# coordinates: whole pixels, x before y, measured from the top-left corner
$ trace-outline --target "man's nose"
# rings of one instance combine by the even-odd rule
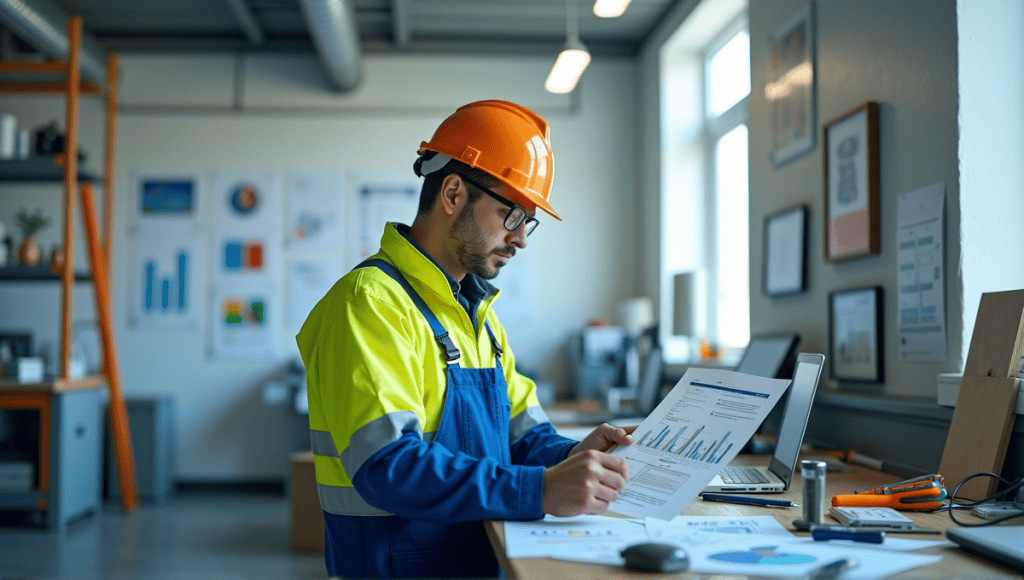
[[[526,224],[523,223],[513,231],[509,232],[507,238],[510,244],[522,249],[526,248],[528,243],[527,241]]]

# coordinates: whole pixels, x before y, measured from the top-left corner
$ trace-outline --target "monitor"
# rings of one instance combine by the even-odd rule
[[[753,335],[736,369],[737,372],[769,378],[788,378],[795,364],[800,338],[797,333],[786,333],[782,334]]]

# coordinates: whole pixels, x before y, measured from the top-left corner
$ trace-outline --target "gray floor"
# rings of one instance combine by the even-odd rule
[[[270,494],[192,493],[178,495],[158,506],[142,503],[132,514],[125,514],[117,503],[106,503],[101,512],[72,522],[61,532],[0,526],[0,579],[96,578],[161,579],[198,579],[327,578],[322,554],[293,553],[289,543],[290,504],[286,497]]]

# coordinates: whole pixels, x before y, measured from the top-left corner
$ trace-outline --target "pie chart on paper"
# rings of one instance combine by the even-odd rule
[[[767,546],[763,547],[753,547],[743,551],[732,551],[708,554],[710,560],[735,564],[745,564],[775,566],[792,566],[809,564],[819,560],[814,556],[806,554],[792,553],[781,551],[774,546]]]

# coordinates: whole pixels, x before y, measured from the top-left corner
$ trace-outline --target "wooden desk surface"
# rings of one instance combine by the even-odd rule
[[[503,521],[485,521],[485,528],[505,575],[509,578],[535,579],[548,578],[605,578],[614,579],[663,577],[668,578],[698,578],[702,576],[693,573],[657,574],[631,571],[606,565],[586,564],[543,558],[505,558]],[[943,556],[939,562],[902,573],[900,577],[919,578],[1020,578],[1020,574],[962,551],[953,544],[914,552],[916,554],[931,554]],[[771,515],[792,532],[791,521],[802,518],[802,508],[772,508],[703,501],[697,498],[680,514],[685,515],[751,516],[756,515]],[[826,480],[828,496],[853,493],[898,481],[902,478],[850,464],[851,472],[828,472]],[[919,527],[944,529],[956,526],[949,518],[947,510],[936,512],[901,512],[913,519]],[[782,494],[771,494],[764,497],[792,500],[801,503],[802,483],[798,469],[789,490]],[[886,536],[926,540],[946,539],[944,534],[901,534],[886,531]],[[738,457],[734,464],[767,465],[768,456]],[[976,522],[985,521],[966,510],[959,510],[956,515],[959,521]],[[793,532],[798,536],[808,536],[809,532]]]

